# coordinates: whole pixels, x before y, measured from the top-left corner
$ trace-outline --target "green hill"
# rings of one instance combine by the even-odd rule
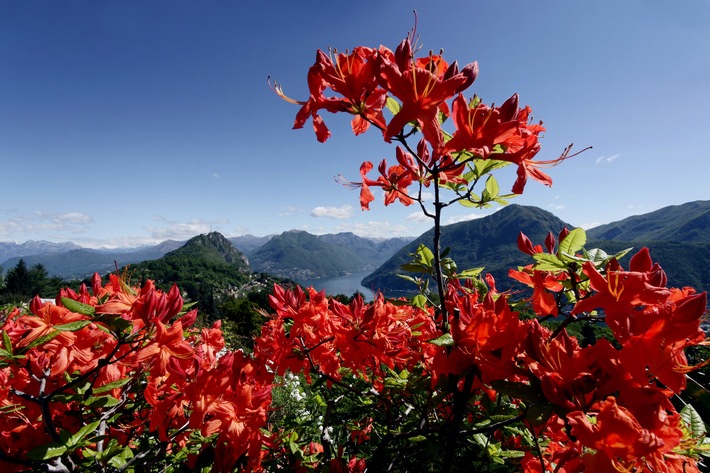
[[[343,233],[317,236],[303,231],[292,230],[274,237],[251,253],[249,257],[250,265],[256,270],[283,277],[299,280],[334,277],[375,268],[394,252],[390,241],[377,243],[371,240],[359,237],[351,233]],[[395,239],[395,243],[402,244],[402,240]]]
[[[678,205],[665,207],[656,211],[623,219],[619,221],[596,227],[587,231],[588,237],[600,240],[635,241],[643,241],[647,242],[660,241],[710,243],[710,201],[696,201]]]
[[[185,292],[189,299],[198,302],[200,309],[208,313],[214,313],[215,295],[226,293],[235,295],[250,290],[255,281],[245,256],[240,252],[220,233],[215,232],[192,238],[183,246],[166,254],[161,258],[132,265],[128,268],[134,283],[141,283],[150,278],[160,287],[167,289],[174,283],[178,284],[181,290]]]
[[[650,249],[652,258],[663,267],[669,278],[669,285],[676,287],[690,286],[700,290],[710,290],[710,202],[694,202],[627,219],[588,231],[587,249],[600,248],[611,254],[632,246],[636,251],[646,246]],[[506,276],[509,268],[529,264],[532,260],[517,249],[517,238],[519,231],[523,231],[535,244],[541,244],[549,231],[556,235],[562,227],[572,228],[547,211],[534,207],[510,205],[489,216],[479,219],[442,227],[442,247],[451,246],[451,255],[460,269],[482,266],[496,278],[499,289],[503,290],[517,285]],[[430,230],[402,249],[378,269],[363,280],[363,286],[383,291],[386,295],[410,294],[415,291],[413,284],[397,276],[404,272],[399,268],[411,259],[409,255],[422,243],[431,247],[434,232]],[[674,234],[680,235],[672,241],[654,240],[650,238],[667,238]],[[620,237],[636,238],[626,240]]]
[[[114,270],[118,267],[147,260],[160,258],[169,251],[184,243],[169,240],[156,246],[129,251],[96,250],[83,248],[60,252],[47,253],[11,258],[1,264],[6,270],[15,266],[21,258],[30,266],[42,264],[51,276],[57,276],[67,280],[80,280],[90,276],[97,272],[101,274]]]
[[[668,285],[672,287],[681,287],[690,286],[699,291],[710,290],[710,243],[691,243],[664,241],[652,241],[648,242],[638,241],[629,242],[613,240],[594,240],[588,242],[587,247],[592,248],[596,247],[601,248],[611,254],[627,248],[633,248],[632,254],[644,247],[648,247],[654,262],[658,262],[668,276]],[[626,266],[622,260],[622,266]]]
[[[564,227],[572,228],[552,214],[539,208],[517,205],[510,205],[487,217],[454,224],[442,227],[442,249],[447,247],[451,249],[449,255],[457,264],[459,270],[485,266],[485,271],[492,273],[498,281],[501,289],[511,286],[511,282],[506,276],[509,268],[530,263],[530,258],[519,251],[517,247],[517,237],[521,230],[534,242],[542,242],[551,230],[555,235]],[[380,267],[362,281],[363,286],[381,290],[388,295],[395,295],[399,293],[411,294],[416,288],[412,284],[396,275],[405,273],[399,268],[411,260],[410,254],[422,243],[431,248],[433,239],[433,230],[429,230],[399,251]]]

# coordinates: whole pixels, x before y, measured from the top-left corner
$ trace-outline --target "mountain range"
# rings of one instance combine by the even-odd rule
[[[600,248],[611,254],[630,247],[639,250],[643,247],[649,247],[653,259],[663,267],[669,278],[669,284],[676,287],[691,286],[701,290],[710,290],[710,201],[699,201],[661,209],[647,214],[631,217],[587,230],[587,249]],[[532,259],[518,250],[517,245],[518,232],[522,231],[536,244],[542,244],[549,231],[556,235],[563,227],[574,228],[543,209],[512,204],[493,214],[480,219],[448,225],[442,228],[442,248],[450,247],[450,257],[456,261],[459,270],[477,267],[485,267],[485,272],[491,273],[498,283],[499,290],[509,289],[515,283],[507,277],[507,269],[532,263]],[[402,248],[386,262],[362,281],[363,286],[388,293],[410,293],[415,289],[412,284],[397,275],[404,273],[400,267],[411,260],[410,256],[421,243],[431,247],[434,230],[430,230]]]
[[[185,242],[167,240],[157,245],[147,247],[111,250],[82,248],[71,243],[64,243],[52,246],[46,242],[27,242],[20,244],[0,242],[0,254],[5,254],[7,258],[0,265],[6,271],[16,266],[20,259],[24,260],[28,267],[38,264],[42,264],[51,276],[58,276],[64,279],[82,279],[96,272],[102,274],[113,271],[123,266],[148,260],[159,259],[169,252],[183,246]],[[52,249],[47,252],[45,248]]]
[[[375,240],[344,233],[317,236],[301,231],[292,230],[279,235],[260,237],[248,235],[224,239],[206,235],[202,246],[226,245],[225,241],[238,250],[231,258],[253,271],[299,280],[338,276],[355,272],[373,271],[363,281],[363,286],[389,293],[411,293],[413,285],[397,275],[420,243],[431,245],[433,230],[429,231],[414,239],[399,238]],[[698,201],[661,209],[587,230],[588,248],[599,247],[610,253],[626,248],[649,246],[653,258],[661,264],[668,274],[671,286],[689,285],[701,289],[710,289],[710,201]],[[442,227],[442,247],[450,247],[450,256],[457,262],[459,270],[482,266],[496,278],[502,290],[510,283],[506,269],[531,263],[530,258],[519,251],[516,244],[518,234],[521,230],[535,243],[542,243],[548,232],[556,234],[564,227],[573,228],[549,212],[535,207],[510,205],[486,217]],[[22,257],[28,265],[43,264],[49,273],[68,279],[86,277],[94,272],[105,273],[130,263],[134,268],[139,262],[164,259],[172,252],[185,246],[185,242],[169,241],[153,247],[117,250],[96,250],[81,248],[71,243],[54,244],[46,242],[0,243],[0,257],[8,257],[1,265],[7,272]],[[191,239],[192,254],[196,258],[195,242]],[[224,247],[222,257],[231,253],[230,248]],[[180,254],[180,260],[190,259],[189,254]]]
[[[379,241],[363,238],[350,233],[329,234],[317,236],[303,231],[292,230],[271,238],[261,246],[246,252],[253,270],[301,281],[326,277],[335,277],[354,272],[373,271],[411,239],[396,238]],[[235,245],[240,245],[238,240]]]

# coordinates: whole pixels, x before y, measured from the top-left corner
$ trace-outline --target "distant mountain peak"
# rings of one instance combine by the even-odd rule
[[[210,232],[212,233],[198,235],[189,240],[181,247],[167,254],[170,255],[178,255],[187,257],[196,256],[204,257],[211,255],[213,259],[220,259],[230,264],[240,266],[248,266],[248,261],[245,255],[238,250],[228,239],[218,232]]]
[[[710,227],[710,201],[694,201],[678,205],[668,206],[646,214],[632,216],[615,222],[598,226],[588,230],[588,237],[597,239],[625,241],[658,241],[691,242],[700,243],[709,241]]]

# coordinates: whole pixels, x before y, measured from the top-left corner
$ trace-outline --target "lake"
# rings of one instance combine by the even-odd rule
[[[327,295],[343,294],[348,296],[352,296],[357,291],[361,292],[364,296],[366,301],[372,301],[374,297],[373,291],[367,288],[363,287],[360,283],[362,279],[371,273],[369,270],[364,272],[358,272],[336,277],[305,280],[297,281],[304,287],[313,287],[318,291],[325,290]]]

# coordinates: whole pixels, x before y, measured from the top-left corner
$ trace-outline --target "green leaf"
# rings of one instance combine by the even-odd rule
[[[7,331],[3,330],[2,333],[3,345],[6,351],[10,353],[10,358],[12,355],[13,351],[12,342]]]
[[[506,458],[521,458],[525,456],[525,452],[518,450],[503,450],[500,452],[500,456]]]
[[[427,299],[424,295],[420,294],[416,294],[412,299],[412,305],[419,308],[423,310],[426,310],[427,306]]]
[[[480,273],[486,268],[482,267],[477,267],[479,268],[472,268],[464,270],[457,274],[458,279],[472,279],[480,275]]]
[[[401,110],[401,106],[393,97],[389,96],[388,96],[385,104],[387,109],[394,115],[395,115]]]
[[[414,258],[412,261],[406,264],[402,265],[402,269],[408,272],[419,272],[429,274],[431,274],[434,260],[434,253],[424,245],[420,244],[415,253],[411,253],[410,256]]]
[[[110,395],[105,396],[92,396],[85,400],[83,404],[89,407],[95,408],[99,408],[112,407],[118,405],[121,401]]]
[[[423,265],[417,263],[411,262],[412,263],[407,263],[401,266],[401,269],[407,272],[414,273],[429,273],[430,269]]]
[[[706,434],[706,430],[704,422],[700,415],[691,404],[686,404],[680,412],[681,418],[690,430],[694,438],[700,438]]]
[[[128,377],[130,378],[125,378],[112,382],[103,385],[99,387],[94,389],[93,392],[97,394],[103,393],[114,389],[119,388],[130,382],[132,378]]]
[[[472,181],[477,177],[475,173],[471,171],[465,172],[462,176],[463,179],[470,183]]]
[[[53,328],[59,331],[73,332],[80,330],[93,322],[90,320],[81,320],[77,321],[59,325],[54,326]]]
[[[417,249],[416,254],[420,259],[420,261],[426,264],[430,267],[433,265],[434,255],[432,251],[424,245],[422,243]]]
[[[48,342],[52,340],[63,332],[55,330],[48,333],[34,340],[23,349],[28,350],[41,345]]]
[[[485,188],[489,195],[490,199],[494,199],[498,196],[499,192],[499,186],[496,179],[493,175],[490,175],[486,181]]]
[[[96,421],[82,427],[82,428],[69,438],[68,442],[67,442],[69,446],[75,446],[85,439],[86,437],[97,429],[101,421]]]
[[[564,259],[562,255],[574,255],[581,250],[586,242],[586,232],[581,228],[575,228],[560,242],[557,254],[558,258]]]
[[[457,270],[457,266],[454,260],[450,258],[445,258],[441,260],[441,266],[443,274],[447,277],[453,277]]]
[[[32,460],[47,460],[58,457],[62,455],[67,452],[68,448],[64,445],[49,444],[33,448],[27,453],[27,457]]]
[[[437,346],[454,346],[455,343],[451,334],[447,333],[439,337],[428,341],[428,342],[433,344]]]
[[[526,419],[534,425],[539,426],[545,423],[550,417],[554,413],[552,407],[549,405],[540,405],[536,404],[529,407],[526,414]]]
[[[62,305],[70,311],[84,315],[93,316],[95,313],[95,309],[93,306],[86,304],[80,302],[66,297],[61,298]]]
[[[94,320],[104,325],[108,329],[109,333],[112,332],[121,333],[126,331],[132,328],[132,322],[123,318],[119,315],[115,314],[98,314]]]
[[[457,202],[464,207],[471,208],[480,205],[476,202],[480,200],[479,196],[471,195],[470,200],[468,199],[462,199]]]
[[[403,279],[407,280],[416,284],[417,282],[418,284],[418,279],[408,275],[404,274],[395,274],[399,277]]]
[[[588,251],[586,255],[588,260],[595,263],[604,261],[608,258],[608,254],[603,250],[598,248],[595,248]]]
[[[567,270],[567,265],[556,256],[551,254],[545,253],[537,253],[531,256],[536,262],[533,269],[544,271],[550,271]]]
[[[503,161],[492,159],[488,159],[484,160],[480,159],[475,160],[474,170],[479,178],[486,174],[496,169],[504,167],[509,165],[510,163]]]
[[[622,250],[613,255],[612,256],[611,258],[619,260],[620,259],[633,250],[633,247],[629,247],[629,248]]]

